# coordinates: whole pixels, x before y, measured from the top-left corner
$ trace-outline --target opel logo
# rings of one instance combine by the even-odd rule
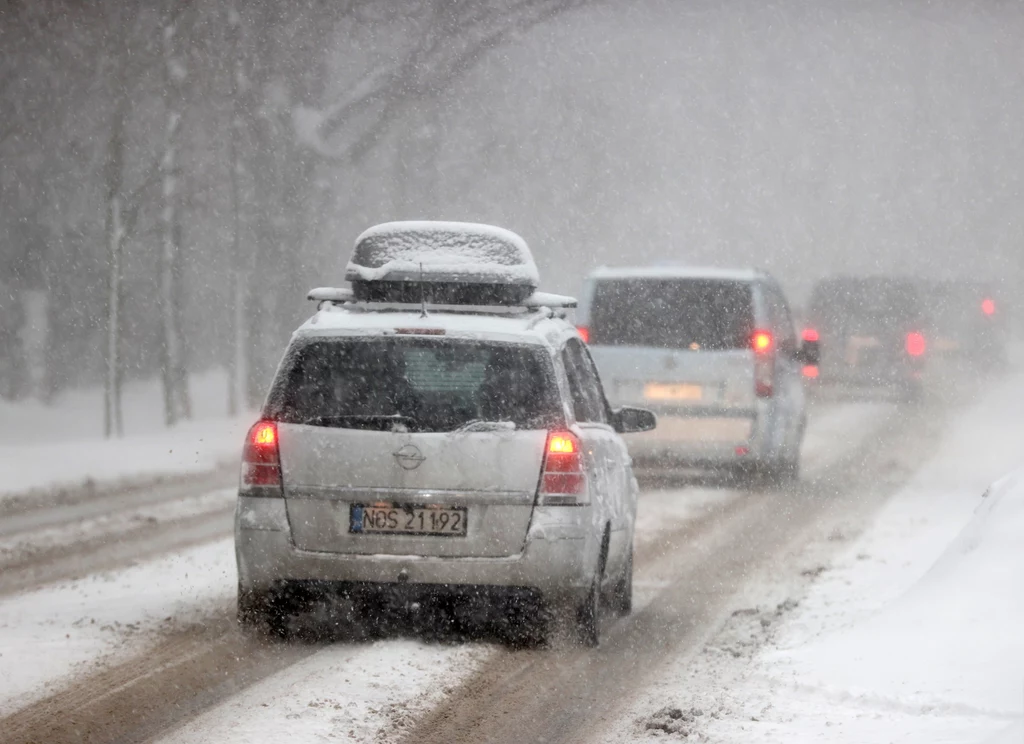
[[[404,470],[413,470],[419,467],[426,458],[416,445],[408,444],[392,454],[398,463]]]

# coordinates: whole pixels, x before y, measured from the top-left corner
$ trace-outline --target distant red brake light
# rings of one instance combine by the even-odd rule
[[[914,332],[909,332],[906,337],[906,350],[909,355],[915,357],[921,356],[925,353],[927,346],[925,338],[922,333]]]
[[[577,330],[582,339],[584,343],[589,343],[590,337],[589,328],[584,326],[577,326]]]
[[[802,334],[803,341],[808,342],[819,342],[819,334],[817,330],[812,328],[805,328]]]
[[[996,304],[991,298],[987,298],[982,301],[981,306],[982,312],[986,315],[990,316],[995,314],[996,310]]]
[[[819,369],[817,365],[805,365],[802,369],[802,373],[805,378],[811,379],[815,379],[819,377]]]

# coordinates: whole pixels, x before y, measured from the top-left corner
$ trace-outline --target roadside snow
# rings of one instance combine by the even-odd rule
[[[147,562],[122,571],[97,574],[18,595],[0,601],[0,717],[49,693],[55,684],[101,660],[138,653],[169,620],[184,622],[201,617],[217,601],[226,601],[234,587],[236,574],[232,540],[222,540],[163,559]]]
[[[211,471],[239,457],[242,439],[254,414],[232,419],[226,415],[225,401],[227,385],[222,372],[193,376],[190,388],[196,418],[169,429],[164,427],[161,392],[155,380],[126,385],[123,406],[125,413],[125,438],[108,440],[103,438],[103,393],[99,388],[67,392],[48,405],[33,400],[15,403],[0,401],[0,476],[0,500],[25,493],[77,487],[88,484],[116,485],[156,477]]]
[[[1021,466],[1024,435],[1024,376],[1014,376],[994,386],[990,394],[951,421],[935,455],[876,516],[871,527],[827,566],[812,551],[799,557],[809,565],[803,576],[776,577],[739,598],[736,611],[699,655],[674,659],[656,685],[638,695],[607,741],[645,741],[652,738],[692,736],[714,742],[946,742],[950,744],[1020,742],[1024,712],[1024,552],[1020,548],[1024,527],[1024,470],[996,482],[985,499],[981,496],[993,478]]]
[[[110,540],[135,530],[141,524],[157,525],[175,520],[215,514],[232,508],[237,498],[237,491],[232,488],[194,495],[171,501],[132,507],[55,526],[20,532],[10,536],[0,538],[0,566],[9,565],[12,560],[22,560],[60,547],[98,539]]]

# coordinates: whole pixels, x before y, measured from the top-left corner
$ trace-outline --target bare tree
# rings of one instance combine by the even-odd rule
[[[186,4],[178,4],[165,18],[162,28],[163,78],[163,101],[166,120],[163,153],[160,164],[162,186],[161,241],[159,277],[162,337],[161,347],[165,418],[167,424],[172,425],[182,418],[191,418],[191,412],[182,328],[182,233],[180,195],[182,177],[179,152],[184,99],[182,92],[188,73],[182,50],[179,29]]]

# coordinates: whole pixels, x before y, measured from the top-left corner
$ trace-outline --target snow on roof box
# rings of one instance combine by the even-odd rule
[[[535,288],[539,285],[539,273],[527,244],[519,235],[499,227],[472,223],[419,221],[386,223],[370,228],[357,238],[353,255],[346,269],[346,279],[353,282],[414,282],[507,285]]]

